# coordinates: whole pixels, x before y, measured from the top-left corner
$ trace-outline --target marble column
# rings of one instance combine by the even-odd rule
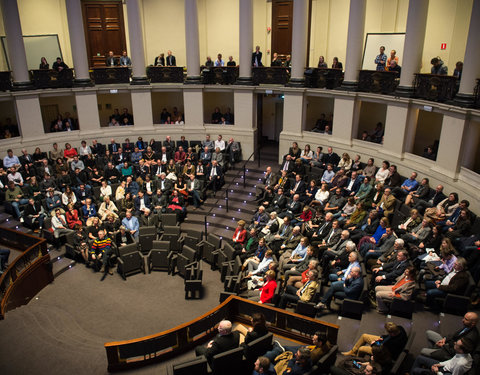
[[[293,20],[292,43],[292,55],[291,78],[289,82],[289,86],[303,86],[304,82],[304,72],[306,63],[308,20],[308,0],[294,0],[293,7]]]
[[[132,65],[132,78],[131,85],[148,85],[149,83],[146,76],[146,71],[144,47],[143,41],[142,24],[140,13],[139,0],[127,0],[127,10],[129,34]]]
[[[365,20],[366,10],[366,0],[350,0],[350,5],[348,29],[344,80],[342,86],[345,89],[355,89],[358,83],[359,72],[361,68],[363,52]]]
[[[251,59],[253,47],[253,9],[252,0],[241,0],[239,3],[239,19],[240,23],[239,32],[239,77],[237,80],[237,84],[252,84],[252,68]]]
[[[420,72],[422,61],[423,48],[425,36],[428,11],[429,0],[410,0],[409,4],[405,39],[403,57],[401,55],[400,65],[402,68],[399,86],[396,92],[399,96],[410,96],[413,92],[413,83],[416,73]]]
[[[79,124],[79,128],[83,136],[91,134],[93,138],[98,136],[96,135],[100,129],[100,122],[98,108],[97,91],[93,88],[89,89],[79,89],[75,90],[75,99]]]
[[[468,36],[467,41],[462,74],[459,91],[455,98],[455,100],[459,105],[472,106],[474,102],[474,90],[476,83],[476,79],[480,78],[480,0],[474,0],[472,9]]]
[[[198,17],[197,0],[185,0],[185,26],[186,48],[187,70],[187,79],[186,83],[200,83],[200,68],[199,35]]]
[[[23,38],[17,2],[17,0],[1,0],[1,7],[8,51],[10,68],[13,73],[13,90],[23,90],[33,88],[29,75]]]
[[[89,70],[85,37],[81,4],[80,0],[66,0],[67,17],[69,30],[70,41],[75,72],[75,86],[88,86],[93,85],[89,75]]]
[[[15,102],[17,117],[17,121],[19,126],[19,130],[22,137],[22,141],[33,141],[37,139],[42,138],[45,134],[41,111],[40,102],[38,95],[22,95],[15,97]]]

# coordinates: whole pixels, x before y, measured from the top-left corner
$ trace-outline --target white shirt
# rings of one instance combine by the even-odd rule
[[[215,144],[215,150],[218,146],[222,152],[225,148],[225,141],[223,140],[216,140],[214,146]]]
[[[443,375],[443,372],[449,372],[453,375],[461,375],[467,372],[472,366],[472,358],[470,354],[461,354],[457,353],[454,357],[449,360],[439,363],[440,366],[443,366],[442,371],[436,374]]]
[[[89,147],[88,145],[84,147],[82,146],[79,147],[79,154],[83,156],[85,156],[91,153],[92,153],[91,150],[90,145]]]
[[[329,191],[326,191],[318,190],[315,196],[315,200],[322,202],[325,202],[329,197]]]
[[[377,172],[375,176],[378,181],[383,183],[385,181],[389,174],[389,169],[384,169],[380,168]]]
[[[454,276],[456,275],[457,271],[453,270],[447,274],[443,279],[441,283],[441,285],[449,285],[449,283]]]

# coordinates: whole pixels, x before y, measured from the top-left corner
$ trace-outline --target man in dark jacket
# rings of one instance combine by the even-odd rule
[[[236,331],[232,332],[232,324],[229,320],[224,320],[219,323],[218,330],[218,335],[205,346],[198,346],[194,349],[197,356],[204,355],[207,359],[210,365],[214,356],[229,350],[237,348],[239,345],[239,333]]]
[[[328,290],[322,298],[320,302],[316,306],[316,308],[321,309],[330,309],[330,305],[331,299],[335,296],[342,298],[347,298],[357,300],[360,296],[363,289],[363,281],[361,273],[361,269],[358,267],[353,267],[350,272],[345,281],[339,281],[333,282]]]

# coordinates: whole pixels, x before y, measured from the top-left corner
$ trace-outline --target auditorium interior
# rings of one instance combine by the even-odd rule
[[[312,337],[321,331],[333,346],[306,374],[327,374],[344,365],[349,357],[343,355],[363,333],[383,335],[388,321],[404,328],[409,340],[378,374],[407,374],[428,343],[425,331],[433,330],[447,337],[464,324],[463,316],[480,305],[480,153],[480,0],[0,0],[0,166],[0,248],[10,252],[0,265],[0,373],[99,374],[114,372],[149,374],[212,374],[252,374],[256,357],[264,355],[276,339],[283,346],[311,345]],[[309,223],[324,223],[325,203],[316,198],[322,184],[329,188],[331,198],[339,187],[345,197],[357,197],[370,158],[375,166],[367,181],[372,199],[377,182],[395,196],[390,214],[380,202],[365,200],[403,240],[415,267],[425,267],[420,243],[400,226],[410,224],[414,204],[405,204],[410,175],[430,186],[420,213],[431,228],[443,228],[455,258],[466,262],[468,284],[458,293],[445,293],[430,304],[427,284],[446,276],[436,269],[420,273],[407,300],[393,299],[387,312],[376,312],[375,269],[365,260],[363,236],[354,245],[359,253],[364,289],[354,300],[339,296],[324,310],[324,298],[334,283],[325,269],[332,270],[329,262],[320,262],[318,288],[310,299],[279,308],[288,278],[280,271],[273,300],[261,305],[249,298],[242,243],[237,244],[237,228],[254,229],[254,237],[274,236],[255,221],[265,196],[272,208],[279,185],[270,184],[269,168],[279,179],[284,169],[290,185],[287,202],[294,202],[299,180],[312,188],[299,195],[304,212],[281,211],[277,216],[291,218],[310,242]],[[98,210],[104,199],[101,183],[93,181],[92,167],[106,174],[111,161],[116,165],[110,195],[128,179],[136,181],[138,190],[153,198],[152,185],[163,191],[162,173],[168,177],[172,195],[151,209],[155,225],[141,223],[130,244],[114,247],[113,256],[97,271],[74,245],[73,231],[57,233],[55,211],[47,205],[50,190],[60,198],[60,217],[71,203],[82,213],[81,189],[87,187]],[[250,315],[261,312],[266,318],[271,340],[209,361],[195,359],[194,348],[214,338],[223,318],[251,327]],[[119,207],[113,242],[130,211],[142,221],[147,200]],[[54,143],[63,151],[68,143],[80,157],[60,154],[71,182],[62,185]],[[51,171],[58,185],[29,195],[32,175],[40,182]],[[26,215],[29,197],[38,201],[46,219],[40,223]],[[460,222],[468,215],[467,229],[448,221],[451,194]],[[400,182],[396,185],[378,176],[385,166],[394,166]],[[480,339],[470,351],[474,362],[468,374],[478,373],[480,366]],[[332,212],[345,232],[350,215],[343,206]],[[201,180],[198,191],[176,188],[191,176],[193,180]],[[283,266],[283,247],[273,240],[274,260]],[[9,202],[8,190],[19,187],[23,197]],[[442,185],[447,203],[434,201],[438,185]],[[77,197],[72,203],[65,194],[66,186]],[[99,244],[97,235],[90,237],[89,246]],[[117,147],[122,147],[127,160],[119,158]],[[336,177],[326,179],[331,164]],[[145,185],[146,173],[155,181]],[[353,171],[362,179],[354,184]]]

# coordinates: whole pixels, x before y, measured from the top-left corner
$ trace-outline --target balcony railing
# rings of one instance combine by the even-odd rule
[[[441,102],[449,101],[453,99],[457,91],[457,78],[452,76],[428,74],[415,74],[414,87],[414,97],[427,100]]]
[[[254,85],[265,84],[275,84],[284,85],[288,83],[290,74],[290,69],[282,67],[253,67],[252,70],[252,80]]]
[[[170,66],[166,67],[158,66],[149,66],[146,71],[147,73],[147,77],[151,83],[184,83],[184,78],[183,67],[174,67]]]
[[[11,90],[12,86],[12,82],[11,73],[10,71],[3,71],[1,72],[0,73],[0,91],[6,91]]]
[[[474,107],[476,108],[480,108],[480,79],[477,79],[476,81],[477,83],[474,89]]]
[[[398,72],[381,71],[371,70],[362,70],[359,72],[358,91],[366,92],[370,92],[380,94],[393,94],[398,86],[398,82],[399,76]]]
[[[305,77],[305,86],[311,88],[319,88],[334,89],[341,86],[343,79],[343,73],[341,69],[312,68],[307,68],[304,73]]]
[[[64,88],[73,87],[73,69],[65,69],[59,72],[55,70],[43,69],[41,70],[30,70],[30,79],[32,80],[33,84],[36,89],[55,88]]]
[[[201,66],[202,78],[202,83],[205,84],[224,84],[222,85],[234,84],[237,79],[239,75],[239,66],[223,67],[209,67]]]
[[[91,70],[90,75],[91,79],[97,84],[109,84],[130,83],[131,69],[127,67],[96,67]]]

